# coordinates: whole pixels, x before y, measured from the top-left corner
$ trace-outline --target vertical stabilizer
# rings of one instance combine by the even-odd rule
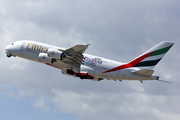
[[[112,69],[108,70],[102,73],[105,73],[119,70],[128,68],[133,67],[139,67],[141,69],[145,69],[152,70],[167,52],[173,45],[174,43],[164,41],[160,43],[146,52],[136,58],[128,63],[121,65]],[[146,71],[142,71],[140,72],[144,72]],[[140,74],[139,72],[138,74]]]
[[[127,64],[131,64],[134,67],[142,67],[148,69],[153,69],[157,64],[163,57],[173,45],[174,43],[164,41],[160,43],[146,52],[141,55],[130,62]]]

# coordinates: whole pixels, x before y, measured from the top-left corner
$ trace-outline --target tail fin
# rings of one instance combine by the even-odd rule
[[[144,53],[136,58],[130,62],[127,64],[129,64],[134,67],[143,67],[144,70],[144,68],[149,69],[153,69],[155,66],[162,58],[166,53],[173,45],[174,43],[164,41],[160,43]]]
[[[130,62],[126,64],[121,65],[112,69],[108,70],[102,73],[105,73],[110,72],[123,69],[131,67],[137,67],[141,68],[142,66],[142,69],[146,69],[150,70],[154,68],[156,64],[160,61],[167,51],[172,47],[174,43],[164,41],[160,43],[146,52],[141,55]],[[143,73],[146,71],[142,71],[134,73],[136,74],[140,74],[140,72],[144,72]],[[148,74],[149,76],[149,73]]]

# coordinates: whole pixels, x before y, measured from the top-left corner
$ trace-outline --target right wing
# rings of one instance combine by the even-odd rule
[[[78,71],[80,70],[80,66],[84,57],[83,54],[86,49],[87,49],[90,44],[86,45],[77,45],[66,50],[63,50],[64,57],[63,55],[62,58],[63,56],[62,62],[69,65],[70,67],[76,69]]]

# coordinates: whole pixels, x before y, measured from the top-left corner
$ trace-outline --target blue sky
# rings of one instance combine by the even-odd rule
[[[106,120],[116,120],[123,119],[130,120],[134,119],[141,120],[147,119],[152,120],[178,120],[180,117],[180,94],[179,69],[180,33],[180,15],[179,0],[175,0],[171,1],[167,0],[116,0],[112,1],[108,0],[50,0],[1,0],[0,3],[0,62],[1,60],[0,69],[0,117],[9,120],[16,119],[20,120],[29,119],[45,120],[54,119],[83,120],[101,119]],[[157,81],[145,81],[142,83],[135,81],[126,81],[118,82],[111,80],[105,80],[98,82],[87,80],[82,80],[61,74],[60,70],[43,64],[16,57],[8,59],[5,53],[5,46],[19,40],[32,40],[46,43],[65,48],[69,48],[77,44],[86,44],[91,43],[86,52],[87,53],[123,62],[128,62],[144,52],[162,41],[170,41],[176,43],[155,68],[155,74],[159,75],[162,80],[170,81],[174,84],[169,84]]]
[[[5,120],[15,119],[22,120],[26,118],[28,120],[33,120],[31,119],[38,120],[42,119],[47,120],[52,119],[56,120],[63,119],[72,120],[70,119],[77,120],[79,119],[75,116],[65,113],[60,113],[57,111],[56,110],[56,106],[54,104],[50,103],[48,103],[48,106],[51,106],[51,110],[47,113],[46,113],[43,111],[39,110],[39,109],[34,107],[32,103],[33,99],[32,97],[25,97],[21,99],[13,99],[3,95],[1,95],[0,98],[0,104],[1,108],[0,109],[0,113],[1,119],[7,119]]]

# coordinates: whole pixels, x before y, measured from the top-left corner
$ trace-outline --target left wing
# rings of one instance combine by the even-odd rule
[[[69,65],[71,68],[76,69],[76,71],[80,71],[80,66],[84,57],[83,54],[86,49],[87,49],[90,44],[86,45],[77,45],[66,50],[63,50],[63,54],[62,58],[63,56],[62,62],[63,62]]]

